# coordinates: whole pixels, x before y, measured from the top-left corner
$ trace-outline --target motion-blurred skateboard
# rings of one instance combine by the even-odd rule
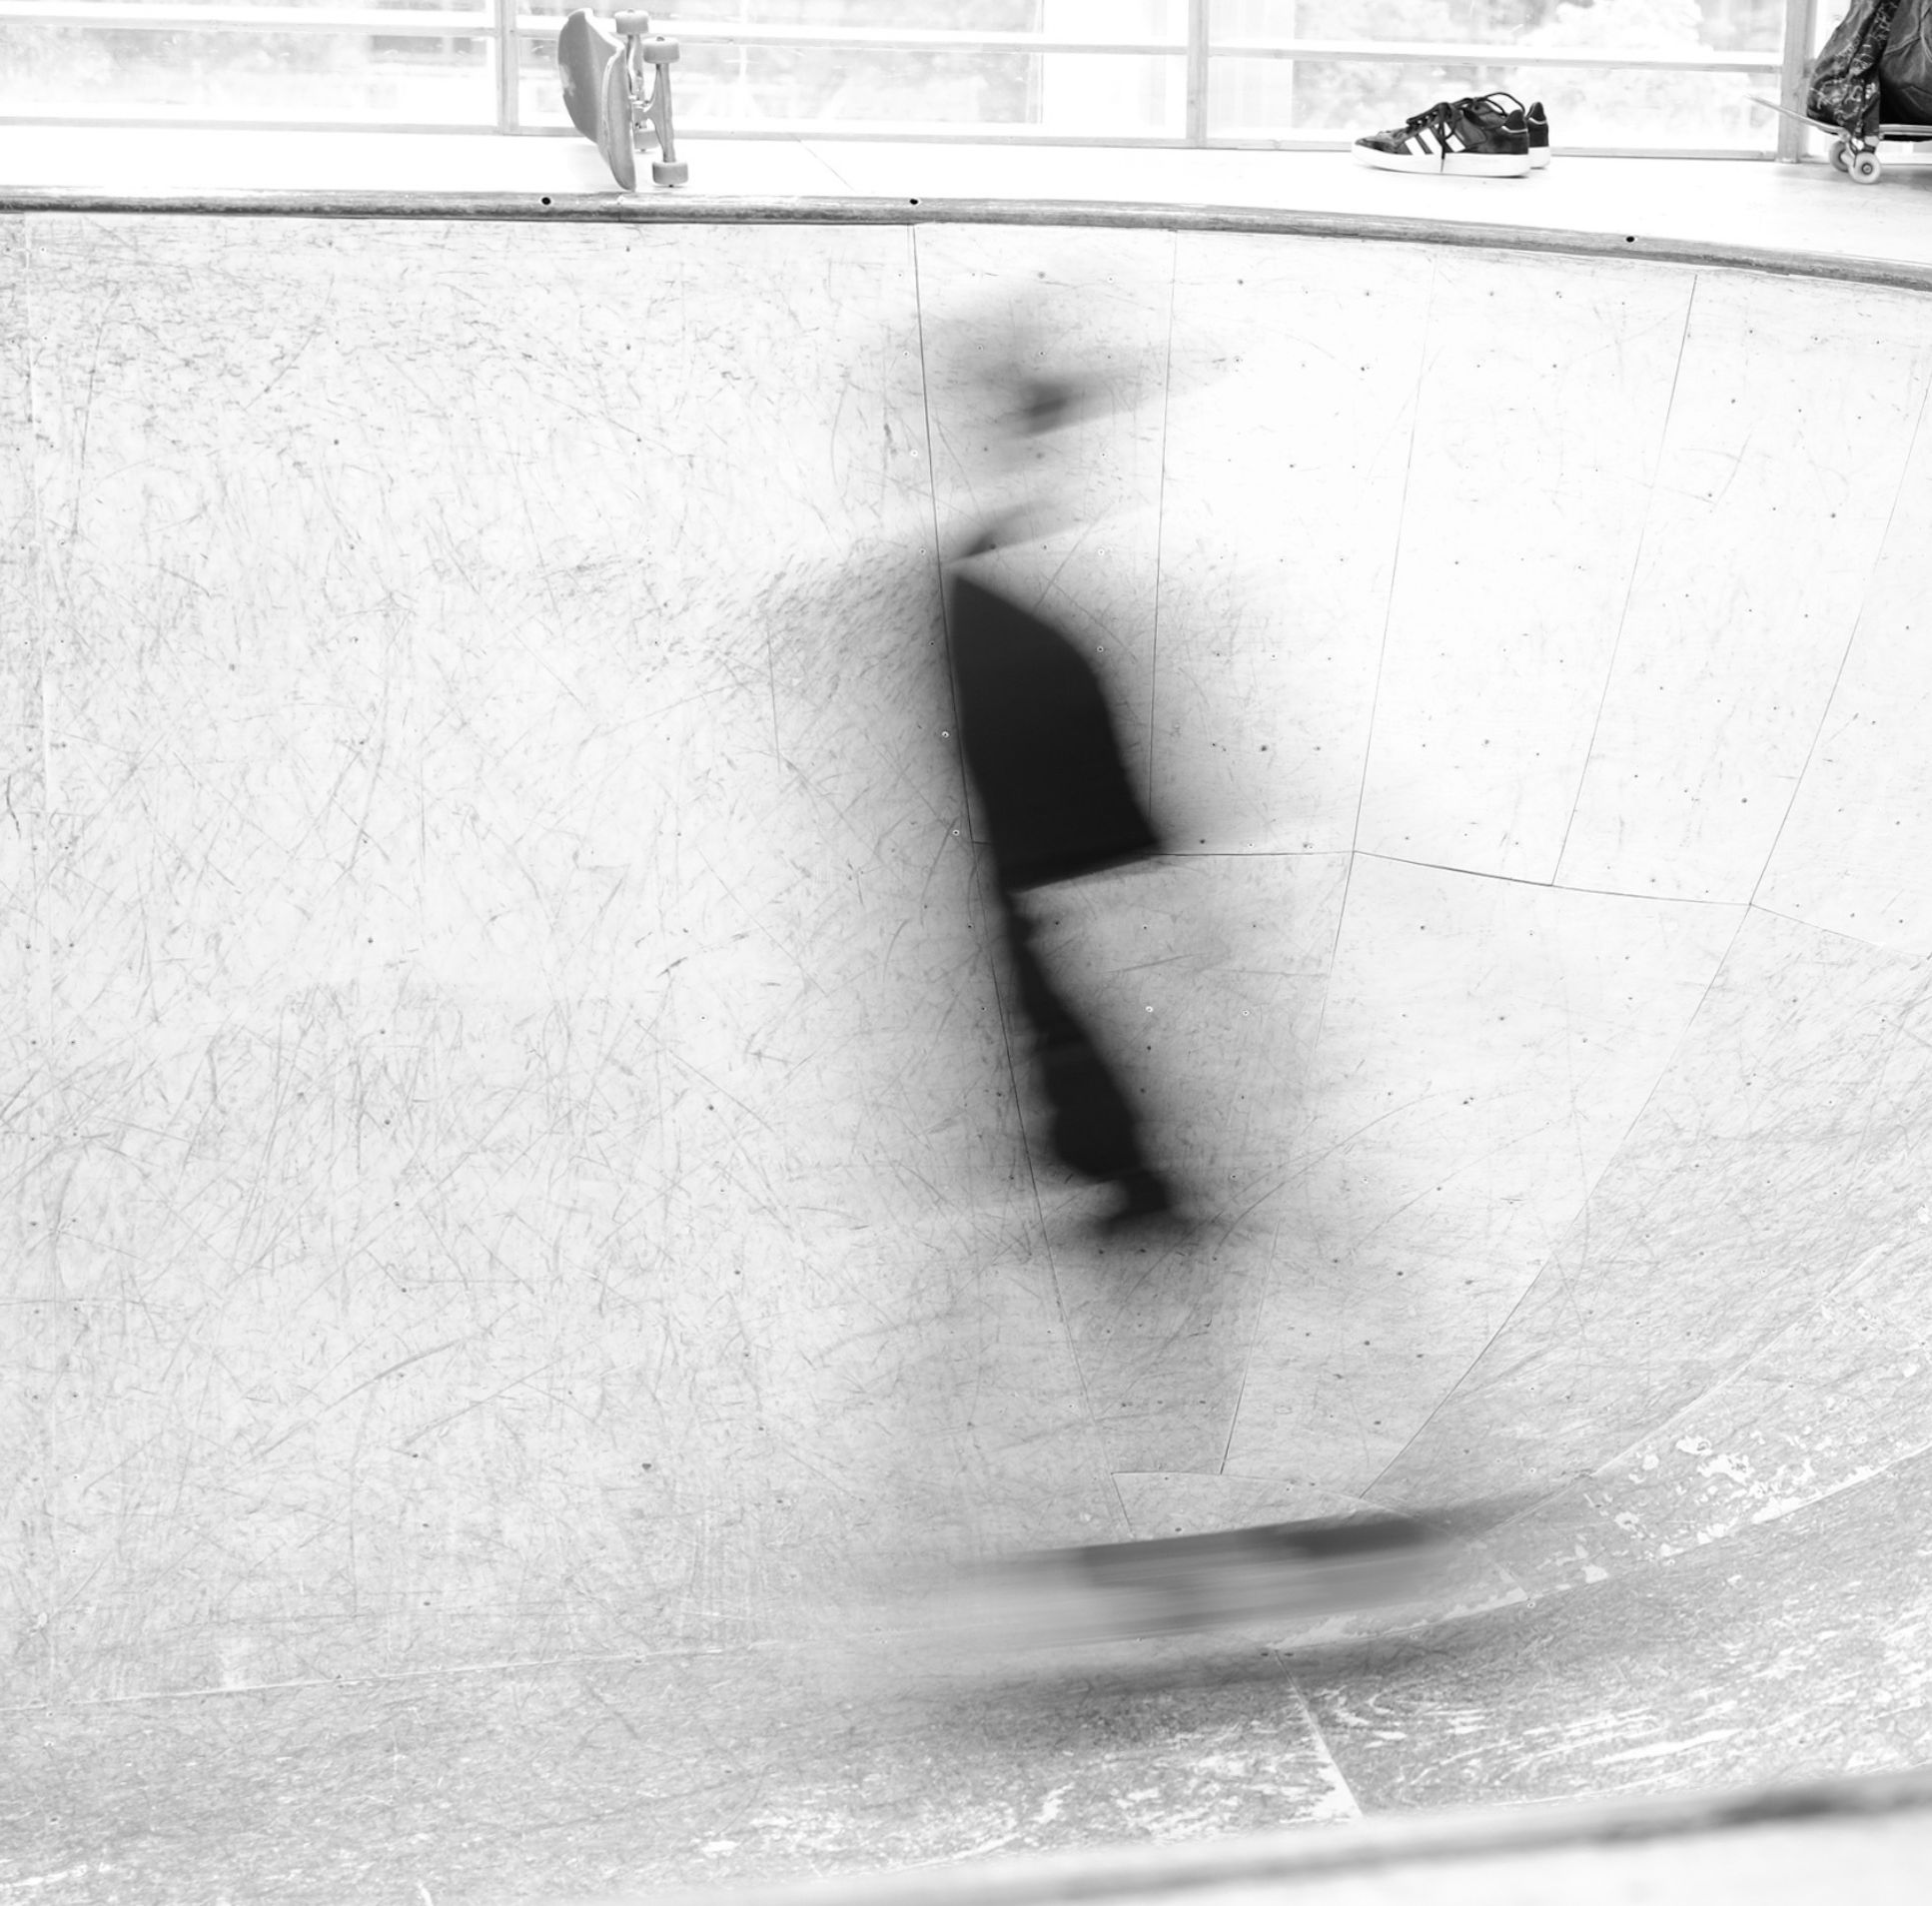
[[[687,182],[688,166],[675,157],[669,67],[680,58],[677,42],[650,34],[647,14],[621,11],[613,19],[623,45],[601,30],[587,11],[577,10],[567,16],[558,35],[557,54],[564,105],[575,128],[599,148],[617,184],[625,191],[636,190],[636,150],[654,141],[662,156],[651,165],[653,182],[669,187]]]
[[[1381,1512],[1264,1525],[1193,1535],[1042,1551],[995,1561],[972,1574],[955,1600],[955,1614],[970,1638],[994,1645],[1036,1646],[1188,1632],[1266,1621],[1299,1620],[1427,1599],[1449,1586],[1470,1558],[1472,1537],[1506,1519],[1522,1504],[1517,1498],[1497,1498],[1423,1516]]]
[[[1882,123],[1870,137],[1854,133],[1834,123],[1799,114],[1761,96],[1750,96],[1753,102],[1787,119],[1804,125],[1834,141],[1829,157],[1831,165],[1861,184],[1876,182],[1883,168],[1877,148],[1883,142],[1906,143],[1932,139],[1932,127],[1902,123]]]

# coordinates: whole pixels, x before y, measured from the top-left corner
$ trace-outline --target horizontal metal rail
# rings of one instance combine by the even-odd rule
[[[1018,52],[1181,57],[1189,51],[1186,38],[1111,39],[1091,36],[1082,38],[1007,31],[975,31],[935,29],[774,25],[675,19],[652,14],[653,27],[675,37],[681,45],[716,44],[738,46],[841,48],[860,50],[946,51],[1005,50]],[[553,31],[561,25],[561,15],[518,15],[518,30]]]
[[[0,0],[0,21],[114,28],[231,27],[270,31],[301,30],[436,33],[450,21],[493,31],[496,15],[488,7],[442,11],[420,8],[383,9],[235,4],[139,4],[137,0]],[[1074,38],[1022,33],[870,28],[771,27],[660,20],[655,21],[683,44],[896,51],[977,51],[1183,58],[1189,51],[1186,39],[1114,39]],[[553,37],[562,26],[562,14],[516,14],[515,31],[529,37]]]
[[[491,34],[495,28],[495,15],[486,9],[436,12],[422,9],[312,8],[291,6],[88,4],[83,6],[50,4],[47,0],[0,0],[0,25],[17,22],[97,29],[170,31],[184,28],[259,32],[331,32],[393,36],[468,37]]]
[[[378,136],[499,137],[499,127],[486,115],[436,121],[388,119],[379,117],[253,118],[215,118],[198,109],[149,107],[136,113],[49,111],[0,112],[0,125],[82,129],[124,128],[134,130],[231,134],[328,134]],[[540,135],[573,131],[566,124],[561,128],[544,127],[530,129]]]
[[[1713,52],[1490,44],[1375,41],[1303,41],[1288,42],[1218,43],[1209,48],[1211,57],[1307,61],[1367,61],[1416,64],[1545,66],[1660,70],[1762,72],[1778,70],[1781,56],[1775,49]]]

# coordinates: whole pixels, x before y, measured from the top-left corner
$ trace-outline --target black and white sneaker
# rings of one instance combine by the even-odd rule
[[[1522,103],[1509,93],[1495,92],[1475,100],[1456,102],[1463,105],[1477,104],[1495,107],[1506,112],[1510,108],[1523,110],[1532,170],[1546,168],[1550,162],[1549,124],[1541,101],[1531,102],[1525,110]]]
[[[1404,126],[1360,138],[1354,143],[1354,157],[1364,164],[1391,170],[1497,177],[1524,177],[1531,168],[1526,117],[1521,108],[1506,108],[1487,100],[1472,98],[1438,104],[1409,119]]]

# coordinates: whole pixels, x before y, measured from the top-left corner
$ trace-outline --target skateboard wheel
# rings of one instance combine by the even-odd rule
[[[646,55],[651,63],[661,69],[678,61],[680,57],[680,49],[676,41],[660,37],[651,41],[645,48]]]
[[[1850,159],[1848,170],[1851,178],[1857,182],[1867,184],[1875,182],[1880,175],[1881,163],[1876,152],[1866,151],[1857,154]]]
[[[639,12],[625,11],[616,13],[614,22],[617,33],[624,36],[641,36],[649,33],[649,15]]]
[[[1829,157],[1831,166],[1842,172],[1849,170],[1849,153],[1845,143],[1841,139],[1832,146]]]
[[[673,162],[653,161],[651,171],[654,183],[664,186],[679,186],[688,182],[688,163],[680,161]]]

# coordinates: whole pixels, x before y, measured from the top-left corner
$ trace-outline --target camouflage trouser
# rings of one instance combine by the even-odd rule
[[[1862,137],[1873,137],[1880,121],[1880,64],[1901,0],[1853,0],[1853,5],[1830,36],[1815,63],[1807,95],[1807,114]]]
[[[1924,0],[1899,0],[1880,66],[1881,118],[1923,125],[1932,122],[1932,10]]]

